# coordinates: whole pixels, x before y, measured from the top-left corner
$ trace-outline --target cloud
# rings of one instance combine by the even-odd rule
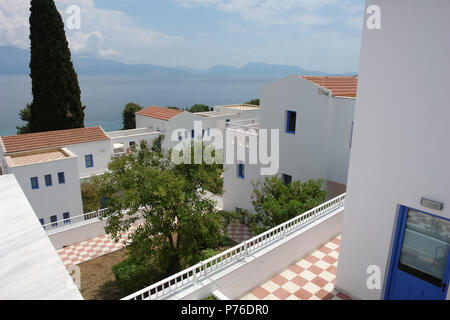
[[[123,12],[96,8],[93,0],[56,0],[55,2],[66,26],[66,34],[72,53],[79,54],[106,57],[124,56],[133,61],[134,52],[141,52],[155,48],[162,48],[170,46],[181,39],[177,37],[137,26],[135,20]],[[30,0],[0,0],[0,45],[9,45],[24,48],[29,47],[29,12]],[[67,27],[70,14],[65,11],[71,6],[78,6],[80,10],[81,25],[79,30],[69,30]]]
[[[361,14],[362,10],[361,0],[259,0],[172,0],[181,6],[187,8],[192,8],[200,6],[205,7],[214,8],[230,14],[235,14],[247,21],[265,25],[288,24],[307,26],[312,26],[327,25],[341,20],[345,22],[348,19]]]

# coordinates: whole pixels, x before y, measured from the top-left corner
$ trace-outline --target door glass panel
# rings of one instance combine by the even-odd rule
[[[409,210],[399,264],[399,269],[438,286],[442,285],[450,244],[450,222],[436,217],[413,210]]]

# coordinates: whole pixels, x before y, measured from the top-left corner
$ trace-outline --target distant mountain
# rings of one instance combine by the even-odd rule
[[[219,65],[215,66],[204,73],[204,74],[212,76],[258,76],[281,77],[290,75],[294,74],[319,76],[332,75],[332,74],[320,71],[309,71],[296,66],[279,65],[260,63],[249,63],[241,68],[236,68],[224,65]],[[348,73],[344,75],[354,75],[354,73]]]
[[[126,64],[114,61],[87,57],[74,55],[73,60],[76,72],[81,75],[111,75],[115,74],[126,75],[179,75],[188,74],[188,72],[174,68],[167,67],[148,64]],[[0,46],[0,74],[29,74],[29,68],[30,54],[28,50],[5,46]]]
[[[279,65],[259,63],[249,63],[241,68],[237,68],[225,65],[217,65],[206,71],[200,71],[183,66],[175,67],[168,67],[149,64],[125,64],[120,62],[74,55],[73,60],[76,72],[80,75],[176,75],[197,74],[209,76],[246,77],[281,77],[293,74],[310,75],[322,76],[331,74],[319,71],[309,71],[296,66]],[[29,74],[29,63],[30,57],[29,50],[6,46],[0,46],[0,74]],[[347,73],[341,75],[354,75],[354,73]]]

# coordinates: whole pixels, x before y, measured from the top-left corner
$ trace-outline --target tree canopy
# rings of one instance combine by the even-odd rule
[[[245,103],[246,104],[254,105],[258,105],[259,107],[260,103],[260,99],[258,98],[254,99],[253,99]]]
[[[151,266],[155,277],[161,278],[169,275],[197,262],[203,258],[206,250],[215,248],[221,245],[225,240],[226,230],[222,211],[217,210],[213,201],[206,197],[203,189],[209,182],[198,182],[198,177],[204,177],[206,173],[194,174],[194,170],[216,172],[216,168],[210,169],[205,165],[188,170],[182,167],[178,167],[170,161],[165,152],[156,143],[150,148],[143,142],[139,148],[134,148],[130,154],[112,160],[109,166],[109,171],[100,178],[100,191],[106,198],[106,205],[109,209],[105,216],[107,220],[106,231],[117,241],[122,233],[127,231],[130,227],[139,221],[140,225],[131,237],[131,241],[127,246],[130,258],[138,270],[143,265]],[[221,173],[216,174],[220,179]],[[154,277],[151,281],[158,281]]]
[[[210,106],[202,104],[196,104],[187,109],[189,110],[188,111],[192,113],[205,112],[212,111],[212,108]]]
[[[135,113],[143,109],[141,105],[131,102],[127,104],[126,104],[122,113],[122,116],[123,130],[136,129],[136,117]]]
[[[256,215],[251,216],[250,228],[255,234],[259,234],[303,213],[323,203],[326,198],[326,192],[322,190],[322,180],[310,180],[304,183],[297,181],[287,184],[277,176],[259,180],[253,184],[252,202]]]
[[[85,108],[81,103],[81,92],[79,87],[77,75],[74,69],[64,29],[64,24],[53,0],[42,1],[38,0],[32,0],[30,9],[31,13],[29,18],[31,47],[30,74],[32,81],[32,88],[33,100],[30,106],[30,114],[27,115],[27,107],[21,111],[21,118],[29,123],[23,127],[18,128],[19,132],[37,132],[84,127],[84,112]]]

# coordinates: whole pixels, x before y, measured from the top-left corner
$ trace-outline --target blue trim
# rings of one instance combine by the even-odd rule
[[[245,171],[244,171],[245,169],[244,164],[240,163],[241,164],[238,164],[237,170],[237,174],[238,178],[245,179]]]
[[[46,175],[45,176],[45,183],[46,187],[52,186],[52,175],[50,174]]]
[[[297,122],[296,115],[297,112],[296,111],[292,111],[288,110],[287,113],[286,129],[286,133],[293,134],[297,133],[296,132],[296,126]],[[290,122],[291,122],[291,118],[293,115],[294,113],[295,115],[295,128],[292,132],[292,130],[289,130]]]
[[[32,177],[31,179],[30,177],[31,186],[33,190],[39,189],[39,184],[38,177]]]
[[[65,176],[64,172],[59,172],[58,175],[58,180],[59,184],[65,184]]]
[[[389,268],[388,275],[385,288],[384,297],[385,300],[389,300],[390,296],[393,278],[395,272],[400,259],[401,251],[404,239],[405,234],[408,215],[410,210],[412,210],[443,220],[450,221],[450,219],[412,208],[400,205],[397,218],[397,223],[394,236],[395,236]],[[447,261],[446,269],[444,275],[443,282],[448,284],[450,276],[450,254],[448,254]],[[445,292],[443,292],[443,300],[447,295],[449,289],[447,284]]]
[[[94,167],[93,155],[91,154],[87,154],[89,155],[85,155],[85,162],[86,168],[90,168]]]

